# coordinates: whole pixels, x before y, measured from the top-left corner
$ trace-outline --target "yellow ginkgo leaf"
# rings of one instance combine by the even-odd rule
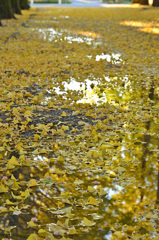
[[[59,156],[57,160],[59,161],[57,162],[64,162],[65,161],[63,157],[61,156]]]
[[[25,192],[22,192],[21,190],[21,197],[25,199],[29,197],[30,196],[29,189],[26,189]]]
[[[37,186],[37,183],[35,179],[31,179],[28,183],[28,187],[32,187]]]
[[[83,225],[88,227],[96,225],[95,224],[95,222],[91,221],[85,217],[83,219]]]
[[[87,190],[91,193],[96,191],[96,189],[91,186],[88,186]]]
[[[86,204],[87,205],[92,205],[97,206],[98,204],[97,200],[91,196],[88,198],[88,200]]]
[[[8,191],[6,187],[2,184],[0,184],[0,193],[4,193]]]
[[[38,225],[32,221],[29,221],[28,223],[28,227],[34,228],[38,227]]]
[[[13,202],[11,202],[8,198],[6,201],[6,204],[12,206],[13,205],[17,205],[17,203]]]
[[[29,240],[39,240],[39,238],[37,234],[32,234],[26,239]]]
[[[63,111],[61,115],[62,117],[66,117],[66,112]]]
[[[40,237],[46,237],[47,233],[46,230],[42,229],[39,229],[38,234]]]
[[[12,157],[9,161],[7,165],[7,169],[12,169],[16,166],[19,166],[20,165],[14,156],[12,156]]]

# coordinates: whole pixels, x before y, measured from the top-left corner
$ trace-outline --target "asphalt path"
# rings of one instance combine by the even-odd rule
[[[130,4],[117,4],[119,3],[111,4],[103,3],[99,0],[72,0],[72,3],[68,4],[44,4],[44,3],[42,4],[38,3],[30,4],[32,8],[33,7],[108,7],[106,8],[113,7],[137,7],[137,5],[135,4],[132,5],[130,1]]]

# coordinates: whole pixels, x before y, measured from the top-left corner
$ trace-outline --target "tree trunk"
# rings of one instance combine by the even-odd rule
[[[28,0],[19,0],[21,9],[29,9],[30,8]]]
[[[0,0],[0,18],[3,19],[9,19],[14,18],[13,12],[10,0]]]
[[[11,4],[12,6],[13,12],[17,14],[21,14],[21,10],[19,0],[11,0]]]
[[[140,0],[132,0],[132,4],[140,3]]]
[[[140,0],[140,4],[143,5],[149,5],[148,0]]]
[[[153,0],[153,2],[152,6],[157,7],[159,7],[159,0]]]

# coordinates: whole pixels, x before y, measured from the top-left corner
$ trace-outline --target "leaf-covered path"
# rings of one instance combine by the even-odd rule
[[[18,20],[3,21],[3,25],[0,29],[0,151],[0,233],[1,239],[19,240],[24,239],[32,240],[79,239],[93,240],[110,239],[132,239],[159,239],[158,215],[159,191],[159,171],[158,167],[159,147],[159,117],[159,26],[158,9],[140,9],[56,8],[54,9],[32,9],[28,11],[23,11],[23,16],[17,16]]]

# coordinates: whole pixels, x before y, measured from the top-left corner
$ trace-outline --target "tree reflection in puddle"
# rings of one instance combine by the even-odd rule
[[[43,74],[42,79],[41,89],[46,86],[47,97],[42,102],[32,101],[32,94],[36,94],[36,91],[28,92],[22,91],[28,102],[23,102],[23,94],[13,101],[15,96],[10,98],[14,104],[22,103],[22,108],[12,111],[12,105],[9,107],[2,104],[7,111],[7,126],[11,131],[5,132],[3,124],[0,126],[2,130],[1,147],[2,152],[0,164],[2,173],[0,189],[0,238],[10,238],[15,240],[27,239],[30,234],[35,234],[33,239],[39,239],[40,233],[43,239],[98,239],[158,239],[158,210],[156,205],[159,201],[158,140],[158,101],[157,90],[158,84],[156,79],[141,74],[140,78],[132,72],[133,68],[121,74],[124,69],[120,69],[123,63],[120,55],[113,53],[109,55],[104,53],[105,47],[84,52],[76,62],[77,52],[71,62],[71,56],[78,45],[86,47],[83,51],[97,42],[93,39],[98,36],[86,30],[81,33],[82,37],[72,33],[67,33],[64,40],[63,31],[59,32],[52,28],[38,29],[44,40],[52,47],[51,41],[66,41],[67,46],[63,54],[63,45],[59,45],[58,53],[64,63],[68,64],[67,68],[59,66],[57,59],[51,63],[56,65],[52,72],[49,61],[52,57],[48,60],[49,75]],[[62,116],[59,109],[62,104],[73,108]],[[34,137],[28,139],[20,134],[29,129]],[[22,116],[26,105],[28,110],[27,117],[24,121]],[[54,113],[59,110],[54,119],[50,113],[55,106]],[[33,116],[40,117],[40,124],[34,121]],[[73,76],[74,66],[76,72],[82,69],[79,75]],[[6,98],[10,96],[9,90],[4,91]],[[21,121],[23,121],[25,127],[21,129]],[[50,108],[46,105],[52,102],[53,104]],[[42,54],[49,51],[44,48]],[[87,59],[87,65],[81,64]],[[62,67],[57,74],[56,73],[58,67]],[[83,68],[86,72],[83,78]],[[93,58],[92,65],[88,64]],[[96,63],[97,68],[92,72]],[[73,116],[77,117],[73,123]],[[68,124],[68,117],[72,120]],[[71,45],[71,54],[68,52]],[[56,46],[53,51],[57,53]],[[118,75],[117,70],[122,70]],[[36,75],[38,79],[41,73]],[[37,79],[37,85],[41,83]],[[35,83],[33,89],[37,88]],[[102,74],[98,71],[102,69]],[[55,99],[58,104],[54,104]]]
[[[92,80],[91,81],[92,75],[90,79],[85,79],[84,82],[76,81],[76,79],[71,77],[68,81],[68,82],[63,81],[63,82],[62,86],[55,87],[54,86],[52,90],[47,90],[47,92],[54,95],[55,94],[59,95],[64,99],[72,99],[72,101],[75,94],[79,99],[76,104],[80,103],[84,104],[86,103],[95,104],[99,105],[107,102],[112,104],[116,106],[124,104],[128,107],[128,103],[135,98],[132,94],[132,90],[130,87],[130,82],[128,76],[126,76],[122,79],[123,83],[122,87],[117,85],[117,83],[115,86],[115,82],[117,82],[120,80],[116,77],[112,77],[104,76],[105,80],[105,83],[101,84],[101,80],[100,78],[96,80]],[[50,101],[52,101],[52,97],[47,96],[43,102],[41,103],[46,104]],[[111,82],[113,83],[113,87],[111,86],[107,86],[107,82]],[[82,98],[79,96],[83,96]]]

